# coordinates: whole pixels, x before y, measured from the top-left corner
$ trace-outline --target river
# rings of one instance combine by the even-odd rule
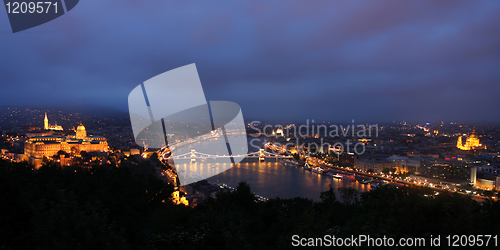
[[[226,184],[233,187],[237,186],[239,182],[246,181],[253,192],[266,198],[274,198],[278,197],[283,198],[304,197],[319,201],[321,192],[328,190],[330,183],[336,191],[341,187],[351,187],[361,192],[370,190],[370,185],[333,178],[327,175],[323,175],[308,171],[301,167],[286,166],[282,163],[273,158],[266,159],[266,162],[259,162],[257,158],[244,158],[242,162],[231,168],[230,158],[208,159],[197,159],[196,163],[190,165],[188,157],[184,162],[181,160],[176,160],[177,167],[188,168],[202,176],[210,176],[217,172],[223,172],[207,179],[208,183],[219,184]],[[213,145],[213,140],[210,148],[206,146],[209,144],[199,143],[185,146],[176,153],[180,155],[190,152],[193,149],[200,153],[209,150],[221,147],[224,141],[219,141],[220,145]],[[258,150],[255,146],[259,147],[268,141],[266,140],[259,140],[248,144],[249,151],[253,152]],[[214,155],[214,152],[204,152]]]
[[[320,193],[329,189],[330,184],[336,189],[342,187],[351,187],[356,189],[361,192],[370,190],[370,185],[333,178],[326,175],[322,175],[309,171],[307,171],[300,167],[296,167],[286,166],[279,162],[271,162],[272,160],[264,162],[260,162],[256,159],[246,159],[234,167],[206,180],[211,183],[224,183],[235,188],[239,182],[246,181],[253,192],[267,198],[272,198],[279,197],[284,198],[303,197],[312,199],[316,201],[320,201]]]

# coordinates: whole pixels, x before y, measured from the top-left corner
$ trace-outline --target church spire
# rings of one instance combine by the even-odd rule
[[[44,130],[48,130],[49,129],[48,120],[46,112],[45,111],[44,126]]]

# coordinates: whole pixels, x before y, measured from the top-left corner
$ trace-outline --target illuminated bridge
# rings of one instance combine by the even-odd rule
[[[183,154],[171,156],[167,156],[168,154],[167,149],[162,149],[159,155],[165,160],[167,159],[191,159],[191,162],[196,162],[196,159],[208,159],[225,158],[236,157],[255,158],[259,158],[260,161],[264,161],[267,158],[292,158],[292,156],[288,156],[271,153],[267,152],[263,149],[258,150],[260,151],[250,153],[243,155],[214,155],[198,152],[194,150]]]

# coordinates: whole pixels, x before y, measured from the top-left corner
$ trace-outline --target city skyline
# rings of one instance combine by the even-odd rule
[[[337,125],[338,126],[342,125],[357,124],[371,125],[375,124],[388,126],[395,125],[447,125],[451,124],[458,125],[463,125],[471,127],[489,125],[495,126],[500,124],[500,121],[480,122],[474,121],[452,120],[442,120],[438,119],[430,120],[424,119],[414,120],[390,120],[382,122],[372,121],[360,121],[352,119],[337,121],[333,119],[319,120],[318,119],[289,117],[284,119],[258,119],[258,117],[251,117],[247,116],[243,119],[248,125],[255,121],[262,126],[267,125],[279,125],[286,126],[292,124],[300,125],[315,124]],[[41,113],[37,115],[43,118],[43,112],[47,112],[48,117],[54,116],[56,124],[60,119],[59,123],[79,125],[80,121],[76,120],[66,120],[67,118],[56,118],[62,114],[78,114],[85,117],[91,117],[111,119],[114,118],[129,119],[129,113],[112,107],[96,106],[87,106],[80,103],[73,105],[66,105],[45,107],[40,105],[26,106],[0,105],[0,110],[8,111],[11,108],[14,114],[19,111],[27,111]],[[31,125],[39,125],[40,121],[32,121]]]
[[[266,126],[247,124],[246,132],[249,146],[253,147],[247,154],[235,156],[243,157],[247,160],[253,157],[263,161],[267,158],[285,158],[285,164],[297,165],[296,160],[305,161],[304,169],[322,175],[334,168],[355,172],[362,176],[374,174],[417,185],[427,185],[431,187],[444,180],[464,187],[470,184],[480,190],[491,191],[500,188],[500,177],[498,177],[498,138],[500,130],[497,126],[471,126],[452,123],[418,125],[404,122],[392,125],[363,127],[365,125],[355,125],[354,120],[350,127],[333,127],[326,125],[314,125],[303,127],[297,124]],[[182,143],[192,143],[192,139],[188,139],[177,129],[167,130],[169,143],[175,150],[175,155],[170,147],[150,148],[134,140],[128,125],[128,120],[59,112],[49,116],[45,110],[34,110],[0,109],[2,140],[1,157],[17,162],[28,161],[37,168],[50,161],[68,167],[83,164],[87,167],[91,166],[92,159],[97,160],[92,164],[107,165],[119,164],[121,158],[140,157],[136,159],[149,159],[155,152],[162,162],[169,162],[174,159],[188,161],[196,165],[199,159],[203,171],[204,161],[219,157],[230,157],[223,154],[208,154],[203,150],[195,150],[188,144],[189,150],[183,153],[178,150]],[[70,124],[77,120],[84,120],[90,131],[80,122],[76,129],[64,127],[53,122],[53,117],[58,117]],[[168,176],[172,182],[176,182],[175,173],[168,172],[159,172],[160,176]],[[357,181],[363,185],[372,184],[366,179],[350,178],[346,181]],[[444,187],[458,193],[458,188]],[[227,171],[227,164],[223,163],[220,167]],[[329,173],[334,178],[347,178]],[[413,180],[397,179],[402,177],[409,178],[409,174]],[[215,170],[215,165],[210,165],[209,171]],[[212,134],[204,139],[210,139],[217,134]],[[391,177],[391,172],[398,174]]]
[[[43,2],[4,0],[6,11],[0,11],[0,90],[0,249],[287,249],[294,246],[387,247],[402,249],[466,246],[480,248],[498,248],[500,233],[500,97],[500,0],[473,1],[457,0],[425,1],[412,0],[348,1],[268,1],[258,0],[224,1],[55,0]]]
[[[68,15],[12,36],[8,22],[0,22],[0,33],[4,46],[0,49],[2,84],[4,95],[0,105],[64,107],[72,102],[127,110],[127,94],[138,84],[148,80],[150,76],[191,63],[197,63],[207,99],[235,101],[241,105],[246,118],[287,122],[292,117],[300,122],[306,119],[327,120],[339,123],[353,120],[370,123],[385,123],[394,121],[429,122],[449,121],[486,123],[500,121],[495,114],[500,103],[498,98],[500,74],[497,69],[500,64],[499,37],[500,18],[496,14],[500,6],[499,2],[489,1],[474,3],[459,1],[438,3],[432,2],[393,2],[387,1],[372,3],[351,1],[337,4],[291,2],[287,5],[249,2],[225,4],[147,3],[111,2],[101,9],[94,9],[92,4],[81,4]],[[0,19],[6,19],[6,12],[0,12]],[[113,15],[107,14],[113,8]]]

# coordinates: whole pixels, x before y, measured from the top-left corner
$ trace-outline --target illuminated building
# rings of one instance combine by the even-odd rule
[[[360,158],[357,156],[355,157],[354,158],[354,167],[357,169],[364,171],[372,171],[376,173],[379,173],[383,171],[383,169],[387,168],[391,168],[393,167],[393,163],[389,160],[384,158],[385,159],[379,158]]]
[[[172,199],[173,203],[177,205],[182,204],[186,206],[190,206],[189,205],[188,199],[187,201],[185,197],[180,197],[180,192],[178,191],[174,191],[172,194]]]
[[[371,139],[363,138],[358,138],[358,140],[357,138],[358,142],[362,143],[364,145],[368,145],[368,142],[372,140]]]
[[[49,125],[48,124],[48,120],[47,115],[45,112],[44,125],[44,130],[48,130]]]
[[[44,125],[44,130],[54,130],[63,131],[63,130],[62,126],[58,125],[57,126],[57,122],[55,125],[49,125],[49,121],[48,120],[47,115],[45,112]]]
[[[392,156],[387,158],[388,160],[393,162],[393,168],[396,168],[396,172],[399,173],[407,173],[411,172],[415,173],[419,173],[420,169],[421,162],[419,158],[411,158],[403,156],[404,157]]]
[[[467,137],[464,144],[462,136],[459,136],[457,142],[457,148],[461,149],[462,150],[467,150],[482,149],[486,149],[486,146],[483,146],[480,142],[477,135],[475,134],[475,130],[473,130],[472,134],[471,134],[468,136]]]
[[[421,169],[420,173],[425,176],[439,179],[444,180],[467,181],[471,182],[476,170],[474,161],[468,160],[459,160],[451,158],[440,159],[438,158],[425,158],[421,163]]]
[[[491,166],[484,166],[474,167],[471,171],[471,184],[476,188],[486,190],[496,190],[496,191],[500,190],[500,176],[498,176],[499,170],[499,166]]]
[[[76,139],[85,139],[87,137],[86,130],[84,126],[80,124],[77,128],[76,133]]]
[[[280,128],[279,127],[276,131],[276,136],[279,136],[284,137],[284,134],[282,129]]]
[[[59,151],[63,151],[66,153],[78,154],[82,151],[89,152],[103,151],[108,152],[108,144],[106,139],[101,136],[87,136],[86,130],[83,125],[79,125],[76,130],[74,135],[46,136],[38,136],[29,138],[25,143],[24,148],[24,153],[26,157],[28,157],[30,163],[34,165],[36,169],[40,167],[44,157],[49,158],[58,154]],[[48,126],[48,121],[46,116],[44,122],[44,127]]]

